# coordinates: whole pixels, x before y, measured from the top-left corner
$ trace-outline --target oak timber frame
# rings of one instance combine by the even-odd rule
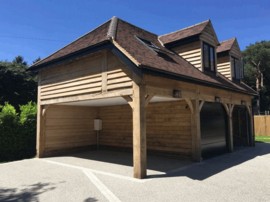
[[[108,61],[108,51],[101,52],[102,57],[101,74],[101,93],[91,93],[75,95],[65,96],[57,98],[41,99],[42,86],[41,82],[42,78],[39,79],[38,94],[38,110],[37,133],[37,156],[40,157],[44,156],[44,152],[46,141],[46,136],[44,132],[46,125],[46,114],[51,105],[65,103],[88,100],[107,99],[118,97],[124,98],[130,106],[132,110],[133,136],[133,156],[134,178],[144,178],[147,174],[147,154],[146,131],[146,107],[154,96],[173,98],[173,91],[176,89],[180,91],[182,95],[177,99],[185,100],[191,113],[191,126],[192,158],[196,161],[201,161],[201,145],[200,112],[205,102],[216,102],[215,97],[220,97],[220,102],[223,105],[228,117],[229,139],[229,145],[230,151],[233,151],[233,141],[232,114],[234,105],[241,105],[244,103],[248,110],[250,117],[252,136],[253,134],[253,121],[251,109],[251,102],[252,96],[241,93],[209,86],[205,86],[192,83],[144,73],[135,69],[131,62],[125,58],[121,52],[114,50],[113,53],[121,59],[125,65],[121,67],[131,80],[131,85],[127,88],[122,88],[111,91],[108,90],[108,78],[109,74]],[[119,82],[118,86],[122,86]]]

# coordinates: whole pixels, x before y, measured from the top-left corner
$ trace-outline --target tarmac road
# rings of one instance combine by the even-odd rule
[[[170,160],[163,158],[156,158],[153,162],[159,169],[148,169],[148,178],[142,180],[138,180],[131,177],[132,167],[127,163],[118,164],[99,161],[96,159],[87,159],[76,156],[72,156],[37,159],[32,159],[0,164],[0,202],[23,201],[55,201],[59,202],[78,201],[92,202],[97,201],[145,201],[149,202],[154,201],[221,201],[270,201],[270,144],[261,143],[257,143],[255,148],[245,148],[234,152],[210,159],[206,160],[201,163],[180,162],[180,160]],[[98,152],[95,156],[102,155],[115,155],[114,153]],[[118,153],[117,157],[122,160],[126,158],[124,154]]]

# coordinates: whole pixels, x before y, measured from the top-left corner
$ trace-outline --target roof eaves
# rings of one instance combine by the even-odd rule
[[[229,87],[224,85],[212,83],[213,82],[209,82],[202,80],[193,78],[188,76],[177,74],[170,72],[162,70],[157,69],[149,66],[144,65],[140,66],[142,67],[143,71],[147,71],[150,73],[152,73],[167,77],[174,77],[172,78],[178,80],[180,79],[184,81],[191,82],[191,81],[195,83],[200,84],[211,87],[217,87],[217,88],[229,90],[245,94],[248,94],[253,96],[256,95],[256,94],[246,91],[234,88]]]
[[[207,22],[211,21],[209,19],[202,22],[198,23],[197,23],[193,25],[180,29],[172,32],[157,36],[159,37],[157,38],[160,38],[164,36],[170,35],[178,32],[183,31],[187,29],[189,29],[200,25],[206,23],[207,25],[206,21]]]
[[[165,42],[165,47],[170,48],[172,48],[179,45],[187,44],[191,42],[193,42],[199,40],[201,33],[197,33],[199,34],[196,34],[189,36],[185,38],[180,39],[166,43]]]

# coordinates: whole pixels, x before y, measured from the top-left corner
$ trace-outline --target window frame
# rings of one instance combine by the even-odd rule
[[[215,47],[205,42],[204,41],[202,46],[203,52],[203,56],[202,54],[203,60],[203,70],[210,72],[216,72],[216,54]],[[207,51],[208,53],[207,57],[209,65],[210,66],[206,66],[205,53],[206,55],[205,47],[207,47]],[[213,60],[211,60],[211,56],[213,56]]]
[[[233,56],[231,56],[231,66],[232,64],[231,69],[232,79],[238,81],[240,81],[243,77],[243,69],[242,60]],[[237,61],[238,63],[240,65],[237,65]]]

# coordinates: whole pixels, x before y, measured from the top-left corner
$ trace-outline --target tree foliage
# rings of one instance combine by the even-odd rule
[[[36,142],[36,110],[37,108],[35,103],[30,102],[26,105],[20,106],[21,110],[20,114],[17,113],[15,108],[11,105],[9,103],[5,103],[5,105],[0,107],[0,161],[8,161],[15,160],[32,157],[34,156],[36,152],[35,148]]]
[[[257,42],[246,47],[246,48],[243,52],[243,58],[245,66],[244,65],[245,71],[245,77],[244,81],[257,91],[260,95],[260,111],[270,110],[270,41],[260,41],[262,42]]]
[[[23,105],[31,101],[35,102],[37,95],[37,84],[35,75],[31,72],[26,70],[28,67],[22,56],[17,56],[12,62],[0,61],[0,105],[3,105],[6,101],[13,105],[17,109],[19,109],[19,105]]]

